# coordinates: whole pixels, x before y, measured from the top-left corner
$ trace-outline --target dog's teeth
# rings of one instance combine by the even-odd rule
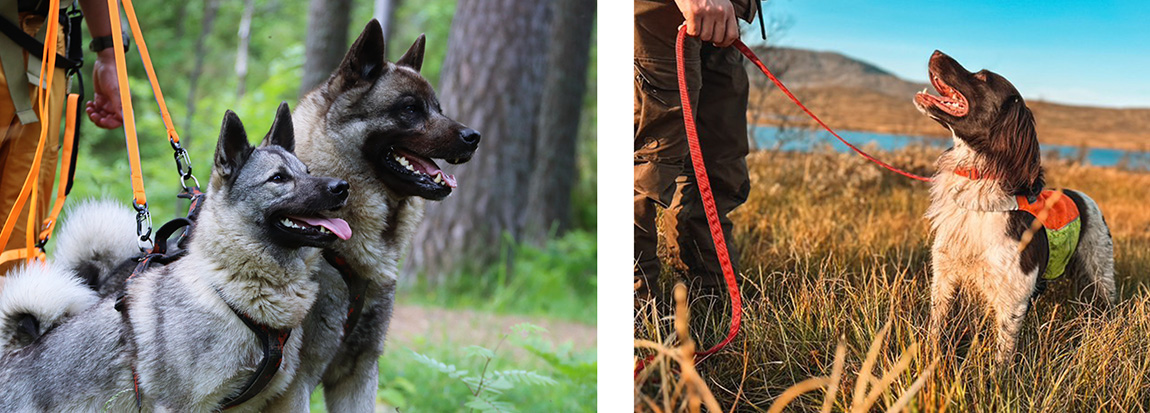
[[[442,182],[442,175],[440,174],[438,174],[434,177],[433,181],[438,184],[441,184]]]
[[[288,227],[293,227],[295,226],[293,222],[289,219],[285,218],[280,222],[284,225]]]

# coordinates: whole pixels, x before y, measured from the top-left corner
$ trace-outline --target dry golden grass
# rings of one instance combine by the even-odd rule
[[[1089,311],[1085,304],[1070,302],[1072,280],[1055,281],[1026,316],[1014,364],[996,365],[992,333],[975,300],[968,300],[942,352],[916,344],[924,340],[929,301],[929,232],[923,215],[928,203],[928,186],[881,170],[854,155],[827,153],[803,154],[760,152],[749,157],[753,187],[751,199],[733,215],[743,266],[744,319],[741,334],[728,348],[698,364],[698,372],[722,408],[734,411],[768,411],[774,403],[788,403],[788,411],[899,411],[960,412],[1063,412],[1096,411],[1143,412],[1150,409],[1150,251],[1150,174],[1084,166],[1062,161],[1046,161],[1049,186],[1084,190],[1101,205],[1114,238],[1120,303],[1108,312]],[[701,348],[716,342],[727,332],[728,300],[703,297],[692,302]],[[878,156],[917,173],[929,173],[937,151],[910,149]],[[667,323],[651,319],[636,324],[636,338],[674,345],[666,338]],[[669,380],[637,382],[637,396],[658,394]],[[860,360],[844,354],[872,354]],[[891,373],[869,375],[873,369]],[[868,400],[875,406],[859,410]]]
[[[1140,151],[1150,151],[1150,109],[1119,109],[1073,106],[1030,100],[1027,104],[1035,114],[1037,131],[1043,143],[1078,147],[1082,146]],[[798,98],[825,121],[839,129],[922,136],[949,137],[949,132],[937,123],[919,113],[911,102],[913,96],[894,96],[868,90],[824,87],[820,88],[806,88],[794,91]],[[771,95],[764,100],[757,97],[758,91],[752,91],[751,102],[761,102],[750,109],[799,119],[796,125],[817,126],[792,103],[780,93],[770,89]],[[779,120],[764,121],[770,125],[779,125]],[[753,72],[750,76],[762,76]]]

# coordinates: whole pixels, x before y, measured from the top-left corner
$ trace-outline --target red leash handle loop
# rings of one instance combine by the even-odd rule
[[[676,43],[678,86],[682,107],[682,113],[693,167],[711,235],[732,303],[732,315],[729,332],[725,339],[711,348],[696,353],[696,357],[713,354],[730,343],[739,332],[742,315],[740,293],[722,229],[700,146],[695,120],[690,102],[685,72],[684,45],[686,30],[685,26],[680,28]]]
[[[729,332],[723,340],[711,348],[695,353],[698,362],[725,347],[736,337],[740,329],[742,316],[741,299],[737,282],[719,219],[717,210],[702,154],[687,85],[684,58],[684,42],[687,35],[685,26],[679,29],[675,46],[678,83],[685,129],[693,167],[711,235],[732,303],[732,314]],[[904,171],[875,158],[844,139],[820,119],[796,98],[769,70],[755,54],[740,40],[736,40],[733,45],[754,64],[782,91],[809,116],[841,142],[865,158],[886,169],[912,179],[929,183],[932,179]],[[638,362],[635,369],[636,377],[654,357],[649,357]]]

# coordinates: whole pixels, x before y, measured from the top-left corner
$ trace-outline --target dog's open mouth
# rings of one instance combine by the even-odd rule
[[[952,87],[943,82],[937,73],[932,70],[930,73],[931,83],[940,96],[935,96],[928,93],[925,88],[922,92],[916,93],[915,100],[918,105],[924,109],[931,106],[936,107],[948,114],[957,117],[965,116],[969,111],[969,106],[966,97]]]
[[[322,239],[334,236],[342,240],[346,240],[351,237],[352,232],[348,224],[343,220],[338,218],[308,217],[285,215],[275,223],[283,231],[308,238]]]
[[[457,188],[457,182],[454,176],[444,173],[433,160],[412,153],[399,148],[393,147],[391,153],[391,159],[402,168],[401,172],[405,171],[410,175],[418,179],[428,179],[433,183],[437,185],[453,188]]]

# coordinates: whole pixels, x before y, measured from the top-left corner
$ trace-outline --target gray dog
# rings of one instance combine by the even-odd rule
[[[306,167],[292,154],[294,137],[287,104],[281,106],[272,129],[259,147],[251,147],[238,117],[230,111],[225,115],[208,192],[185,256],[174,263],[140,273],[130,278],[121,304],[113,296],[96,301],[95,292],[85,288],[75,272],[60,266],[30,266],[11,276],[0,296],[0,336],[7,341],[0,359],[0,411],[136,411],[137,396],[145,411],[216,411],[232,405],[234,411],[256,411],[286,389],[300,365],[300,349],[305,335],[299,328],[320,287],[310,276],[320,260],[319,249],[351,236],[346,221],[325,217],[345,204],[350,190],[344,180],[309,176]],[[282,353],[277,370],[258,368],[276,352]],[[252,383],[263,381],[262,391],[251,392]],[[83,222],[69,226],[83,232]],[[81,311],[76,308],[95,302]],[[58,297],[47,302],[41,297]]]
[[[347,180],[355,190],[339,214],[355,231],[349,240],[337,243],[324,253],[327,259],[314,278],[320,285],[319,297],[304,324],[305,341],[300,369],[285,396],[270,405],[275,411],[306,410],[310,394],[322,380],[328,410],[334,412],[374,412],[378,380],[378,363],[391,314],[399,262],[422,216],[424,199],[441,200],[456,186],[455,178],[441,171],[432,158],[458,164],[471,159],[481,135],[444,115],[430,84],[419,74],[424,54],[424,37],[420,37],[395,64],[385,61],[383,34],[378,21],[370,21],[329,80],[303,98],[293,116],[298,132],[298,156],[313,172]]]

